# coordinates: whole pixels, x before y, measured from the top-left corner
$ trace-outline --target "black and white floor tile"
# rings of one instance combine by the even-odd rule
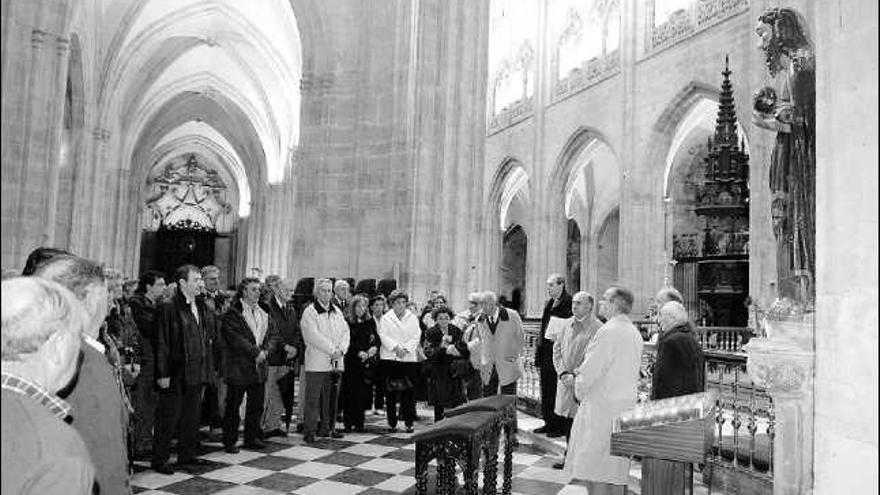
[[[343,439],[320,439],[314,444],[305,444],[299,434],[291,433],[288,437],[268,439],[266,450],[254,451],[243,449],[237,454],[226,454],[219,443],[205,443],[210,452],[200,457],[208,463],[188,472],[178,471],[171,475],[164,475],[151,470],[147,462],[137,462],[132,482],[134,493],[144,495],[273,495],[288,494],[311,495],[390,495],[415,493],[414,465],[415,447],[408,433],[387,433],[385,418],[367,413],[367,432],[347,434]],[[587,489],[551,466],[561,458],[543,447],[530,442],[528,435],[519,435],[519,444],[513,458],[512,493],[522,495],[587,495]],[[634,463],[630,493],[638,493],[639,466]],[[520,430],[529,431],[537,419],[521,415]],[[416,431],[427,426],[429,421],[416,422]],[[432,414],[426,409],[419,411],[421,418],[428,418]],[[429,482],[429,493],[433,493],[434,483],[432,478]],[[502,470],[499,465],[498,488]],[[459,487],[462,480],[459,472]]]

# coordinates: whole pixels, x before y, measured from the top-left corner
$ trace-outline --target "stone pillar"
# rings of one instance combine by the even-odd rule
[[[756,385],[766,388],[772,399],[775,416],[775,433],[773,439],[773,495],[809,495],[813,493],[813,468],[814,398],[813,379],[814,375],[813,322],[796,322],[766,321],[768,337],[752,339],[744,348],[748,353],[747,369],[750,377]]]

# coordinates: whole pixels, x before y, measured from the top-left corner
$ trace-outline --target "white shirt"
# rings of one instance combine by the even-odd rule
[[[496,306],[494,313],[490,316],[489,322],[493,325],[497,323],[499,316],[499,308]]]
[[[200,320],[197,306],[195,300],[196,299],[189,300],[191,299],[187,299],[187,302],[190,307],[192,313],[197,323],[200,323]]]
[[[105,352],[105,346],[101,343],[92,337],[83,333],[82,336],[83,341],[91,347],[102,354],[106,353]]]
[[[242,301],[242,310],[243,316],[248,325],[249,326],[257,344],[260,345],[266,333],[268,324],[268,315],[260,308],[258,304],[250,305]]]

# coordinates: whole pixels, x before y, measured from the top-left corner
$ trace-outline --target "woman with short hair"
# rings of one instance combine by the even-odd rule
[[[432,319],[436,324],[427,330],[425,336],[424,351],[427,358],[430,379],[428,393],[433,402],[435,422],[443,419],[445,409],[456,407],[464,402],[464,398],[462,380],[469,370],[470,365],[467,344],[462,341],[462,330],[450,323],[455,314],[446,306],[437,306],[432,313]]]
[[[417,316],[407,309],[408,297],[406,293],[400,290],[394,290],[388,298],[392,310],[387,312],[382,318],[378,332],[381,341],[380,358],[385,369],[386,389],[386,409],[390,432],[397,432],[398,415],[397,404],[400,403],[400,415],[403,419],[408,433],[412,432],[416,415],[413,385],[418,371],[417,354],[421,333]]]
[[[358,432],[364,432],[365,410],[369,409],[371,400],[371,388],[378,355],[379,338],[377,333],[375,320],[371,317],[368,311],[368,302],[365,296],[358,294],[350,302],[352,310],[349,322],[350,338],[350,344],[345,356],[345,363],[340,396],[342,404],[345,431],[350,433],[353,429]]]

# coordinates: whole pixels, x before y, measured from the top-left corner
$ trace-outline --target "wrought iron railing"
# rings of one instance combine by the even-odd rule
[[[706,389],[717,393],[715,416],[715,438],[703,476],[704,484],[723,488],[732,493],[772,493],[773,445],[775,418],[772,401],[766,390],[754,384],[746,373],[746,354],[741,350],[751,335],[750,329],[735,327],[697,327],[697,337],[703,347],[706,365]],[[518,394],[522,408],[533,414],[538,414],[540,401],[539,371],[534,365],[535,344],[539,333],[540,320],[528,318],[524,320],[525,339],[524,360],[524,375],[518,383]],[[644,347],[639,390],[639,401],[649,400],[652,370],[656,355],[656,345],[649,340]],[[656,324],[651,321],[633,321],[647,340],[656,332]]]

